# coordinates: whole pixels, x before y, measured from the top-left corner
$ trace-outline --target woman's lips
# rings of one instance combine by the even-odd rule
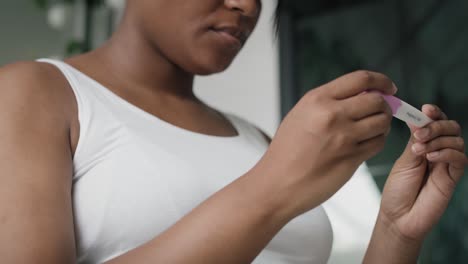
[[[232,27],[222,27],[218,28],[211,28],[211,32],[212,31],[217,35],[219,39],[228,44],[237,48],[241,48],[244,44],[247,38],[245,33],[244,33],[240,30],[238,28]]]

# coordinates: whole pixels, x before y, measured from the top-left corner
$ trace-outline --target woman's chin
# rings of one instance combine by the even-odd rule
[[[190,72],[196,75],[205,76],[220,73],[226,70],[232,63],[232,59],[228,60],[211,61],[197,64],[195,67],[190,67],[192,68]]]

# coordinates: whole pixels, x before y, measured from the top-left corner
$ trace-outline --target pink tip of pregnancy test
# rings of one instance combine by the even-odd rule
[[[370,92],[376,93],[380,94],[389,105],[391,108],[393,116],[394,115],[396,114],[398,110],[402,105],[402,101],[398,98],[394,96],[388,95],[385,94],[380,91],[376,90],[368,90],[363,93]]]
[[[382,95],[385,100],[390,106],[392,110],[393,115],[395,115],[400,107],[402,106],[402,103],[400,99],[394,96],[386,95],[382,94]]]
[[[396,97],[395,96],[383,94],[381,91],[372,90],[367,92],[373,92],[377,93],[382,96],[391,108],[393,113],[393,116],[409,124],[413,125],[417,127],[423,127],[434,121],[419,110]]]

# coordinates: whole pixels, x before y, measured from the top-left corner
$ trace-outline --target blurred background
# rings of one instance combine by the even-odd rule
[[[307,91],[346,73],[359,69],[367,69],[385,73],[393,79],[399,88],[398,96],[418,107],[425,103],[434,103],[442,107],[451,118],[458,120],[465,128],[468,121],[468,111],[463,109],[468,103],[468,90],[466,86],[468,67],[468,25],[467,21],[468,0],[289,0],[282,6],[279,36],[273,30],[273,16],[276,0],[263,0],[264,10],[256,31],[234,63],[225,73],[196,79],[196,93],[208,103],[222,110],[237,114],[256,124],[270,135],[274,134],[282,118]],[[44,57],[60,59],[98,47],[110,36],[119,23],[125,0],[1,0],[0,7],[0,66],[19,60],[32,60]],[[378,209],[381,190],[391,167],[406,143],[409,135],[406,127],[402,122],[394,121],[393,128],[385,151],[361,167],[351,181],[325,205],[334,229],[334,246],[329,264],[360,263],[369,239]],[[445,215],[426,241],[420,259],[425,264],[468,263],[468,206],[464,205],[468,183],[466,178],[461,182]]]

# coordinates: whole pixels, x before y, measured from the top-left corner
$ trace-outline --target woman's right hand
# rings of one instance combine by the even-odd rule
[[[266,170],[266,175],[277,178],[271,179],[283,185],[285,192],[281,197],[286,197],[289,209],[293,209],[293,214],[301,214],[317,206],[327,200],[348,181],[360,164],[382,150],[389,132],[392,118],[391,108],[378,93],[365,93],[368,89],[378,90],[386,94],[393,95],[397,89],[391,80],[383,74],[365,71],[358,71],[353,73],[346,75],[307,93],[289,113],[280,126],[266,154],[254,169]]]

